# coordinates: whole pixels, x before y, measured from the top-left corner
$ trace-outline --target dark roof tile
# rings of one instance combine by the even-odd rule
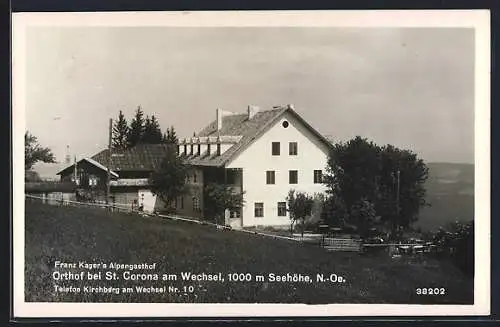
[[[214,150],[209,156],[206,151],[200,155],[181,155],[187,164],[198,166],[222,166],[252,142],[256,138],[267,130],[283,114],[288,111],[294,115],[316,134],[317,136],[327,144],[331,144],[324,137],[317,132],[297,114],[293,110],[288,107],[278,107],[271,110],[258,112],[249,120],[247,114],[236,114],[226,115],[222,117],[222,127],[220,131],[217,131],[215,120],[196,135],[200,137],[233,136],[241,136],[240,140],[220,155],[217,155]],[[113,153],[111,159],[111,170],[116,171],[151,171],[159,168],[167,150],[168,144],[141,144],[129,149]],[[107,160],[108,150],[103,150],[91,158],[107,167]]]

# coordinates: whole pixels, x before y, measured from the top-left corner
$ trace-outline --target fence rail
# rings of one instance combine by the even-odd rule
[[[31,195],[29,194],[25,194],[25,198],[30,199],[36,200],[40,200],[44,203],[51,204],[56,204],[64,206],[83,206],[101,208],[108,208],[113,210],[133,212],[138,211],[133,208],[133,206],[129,204],[114,203],[110,204],[95,202],[81,202],[67,199],[63,198],[45,197]]]
[[[303,236],[297,234],[290,236],[286,236],[247,230],[243,229],[233,229],[227,226],[221,225],[193,217],[182,216],[171,214],[150,213],[142,211],[130,204],[114,203],[110,204],[89,202],[81,202],[62,198],[57,199],[25,194],[26,199],[36,200],[40,200],[44,203],[63,206],[90,207],[108,209],[112,211],[136,213],[146,217],[158,217],[168,219],[175,221],[182,221],[202,225],[206,225],[214,227],[218,229],[231,229],[235,231],[241,232],[279,239],[299,242],[302,243],[316,243],[328,251],[364,252],[371,249],[384,248],[390,253],[424,253],[433,252],[436,246],[432,244],[431,245],[387,243],[381,244],[364,244],[360,239],[342,238],[336,238],[326,234],[318,234],[310,235],[306,234]]]

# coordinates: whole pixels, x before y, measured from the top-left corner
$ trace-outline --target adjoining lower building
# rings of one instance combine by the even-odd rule
[[[244,207],[227,213],[226,223],[235,228],[250,226],[288,226],[290,222],[287,210],[286,198],[290,189],[311,194],[325,192],[325,186],[322,182],[322,177],[327,164],[331,143],[296,113],[292,105],[276,107],[271,110],[261,111],[256,106],[248,106],[246,113],[233,113],[216,109],[216,119],[194,136],[179,140],[178,153],[190,168],[187,183],[190,191],[176,200],[174,205],[178,214],[193,217],[204,217],[210,210],[204,206],[204,187],[212,182],[232,185],[233,191],[243,194]],[[112,153],[109,167],[112,172],[111,193],[116,203],[130,205],[134,203],[142,204],[145,210],[161,210],[165,205],[152,194],[148,185],[148,178],[153,171],[159,168],[168,145],[164,144],[142,144],[128,150]],[[75,180],[81,185],[101,189],[107,179],[108,153],[106,149],[91,158],[80,160],[77,164],[76,175],[74,165],[68,167],[59,173],[62,180]]]

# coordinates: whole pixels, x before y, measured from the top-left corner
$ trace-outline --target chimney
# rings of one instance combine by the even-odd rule
[[[295,108],[293,104],[289,104],[288,103],[287,108],[290,109],[294,110]]]
[[[222,127],[222,110],[218,108],[216,110],[216,127],[217,131],[220,131]]]
[[[248,117],[249,121],[251,119],[258,113],[259,109],[257,106],[252,105],[248,105],[247,111],[248,113]]]
[[[67,145],[66,149],[65,162],[66,164],[70,164],[71,159],[69,158],[71,157],[70,154],[69,145]]]

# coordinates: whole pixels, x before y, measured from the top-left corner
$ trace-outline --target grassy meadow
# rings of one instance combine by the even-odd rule
[[[98,208],[61,207],[26,201],[25,224],[25,300],[40,302],[162,302],[213,303],[308,303],[313,304],[336,303],[449,304],[473,304],[473,280],[466,277],[450,262],[426,258],[406,258],[392,259],[387,254],[365,255],[354,253],[327,252],[316,246],[229,230],[218,230],[213,227],[124,213],[111,213]],[[68,263],[85,263],[155,264],[155,269],[131,271],[137,273],[180,276],[181,272],[202,273],[221,273],[225,281],[146,280],[124,280],[123,271],[99,268],[91,272],[102,272],[102,280],[54,280],[54,272],[76,274],[89,271],[84,268],[55,267],[56,261]],[[310,275],[312,282],[280,282],[269,280],[269,273]],[[114,287],[118,289],[129,287],[134,292],[106,293],[83,292],[84,287]],[[137,286],[174,287],[178,289],[162,293],[144,293],[135,291]],[[445,288],[445,295],[418,295],[416,288]],[[316,274],[343,276],[344,282],[316,282]],[[250,273],[252,281],[229,281],[229,273]],[[56,291],[55,286],[80,288],[80,293]],[[119,279],[106,281],[104,276],[107,271],[115,272]],[[258,275],[266,276],[265,280],[255,281]]]

